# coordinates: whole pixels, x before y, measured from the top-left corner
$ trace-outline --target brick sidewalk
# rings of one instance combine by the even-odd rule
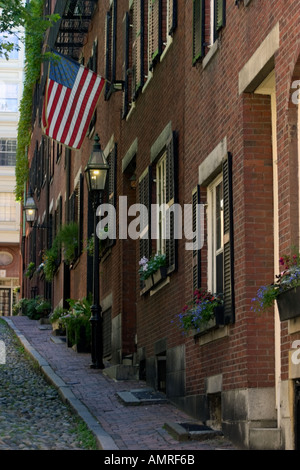
[[[90,354],[77,353],[72,349],[67,347],[65,343],[56,343],[51,340],[51,329],[41,329],[38,321],[31,320],[27,317],[17,316],[9,318],[9,323],[13,323],[15,329],[21,340],[23,335],[28,342],[47,362],[52,370],[63,382],[64,390],[71,393],[85,406],[100,425],[106,444],[106,450],[116,449],[123,450],[174,450],[183,451],[190,450],[195,451],[200,450],[235,449],[233,445],[222,437],[203,441],[191,440],[180,442],[172,437],[164,428],[164,423],[181,423],[192,422],[193,419],[169,403],[132,406],[127,406],[117,397],[118,392],[147,387],[144,382],[136,381],[116,381],[106,376],[99,370],[90,369]]]

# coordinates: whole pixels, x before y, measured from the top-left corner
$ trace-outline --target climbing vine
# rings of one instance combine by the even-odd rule
[[[43,17],[43,8],[44,0],[32,0],[24,6],[22,0],[5,0],[5,2],[0,0],[0,8],[2,9],[0,19],[0,32],[7,32],[7,39],[0,44],[0,52],[10,51],[12,46],[9,40],[10,34],[17,34],[20,40],[24,41],[25,45],[25,59],[24,76],[23,93],[19,109],[20,115],[18,126],[18,132],[16,158],[16,182],[15,193],[17,201],[22,201],[23,198],[24,186],[28,178],[28,167],[27,150],[30,144],[31,132],[33,92],[36,82],[40,79],[41,64],[43,60],[47,60],[51,54],[42,50],[45,32],[59,19],[59,15],[54,14]],[[25,32],[24,38],[19,31],[23,29]]]

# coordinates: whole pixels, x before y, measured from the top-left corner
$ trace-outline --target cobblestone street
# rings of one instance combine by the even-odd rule
[[[85,450],[90,447],[82,441],[80,431],[85,428],[85,424],[63,403],[55,389],[47,383],[42,375],[36,368],[32,360],[24,354],[24,350],[6,323],[0,320],[0,340],[5,343],[6,355],[6,364],[0,364],[0,450]],[[93,438],[91,432],[84,432]]]

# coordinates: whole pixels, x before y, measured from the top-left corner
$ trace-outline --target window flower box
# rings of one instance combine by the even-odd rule
[[[196,289],[192,301],[185,305],[182,311],[178,316],[180,326],[186,334],[187,333],[191,332],[195,335],[197,335],[208,330],[219,326],[224,325],[224,305],[222,295],[218,294],[212,294],[204,290],[200,290]]]
[[[158,270],[153,273],[153,283],[154,285],[158,283],[162,280],[166,278],[167,276],[167,270],[166,266],[162,266],[158,268]]]
[[[292,288],[283,292],[279,294],[276,298],[280,318],[281,322],[287,320],[300,316],[300,286]]]
[[[300,316],[300,253],[291,256],[285,255],[279,259],[280,265],[284,266],[284,270],[278,275],[276,275],[276,282],[269,285],[260,287],[255,298],[253,300],[254,304],[253,309],[256,312],[265,311],[273,307],[274,301],[276,301],[278,308],[280,320],[283,321]]]

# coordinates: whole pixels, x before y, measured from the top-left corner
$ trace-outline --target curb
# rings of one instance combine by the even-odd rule
[[[16,327],[10,318],[2,317],[14,332],[26,351],[38,365],[40,370],[48,382],[56,388],[63,402],[69,405],[73,410],[86,424],[89,430],[94,434],[99,450],[120,450],[112,438],[102,427],[86,406],[77,398],[66,384],[54,371],[44,357],[39,354],[32,346],[21,332]]]

